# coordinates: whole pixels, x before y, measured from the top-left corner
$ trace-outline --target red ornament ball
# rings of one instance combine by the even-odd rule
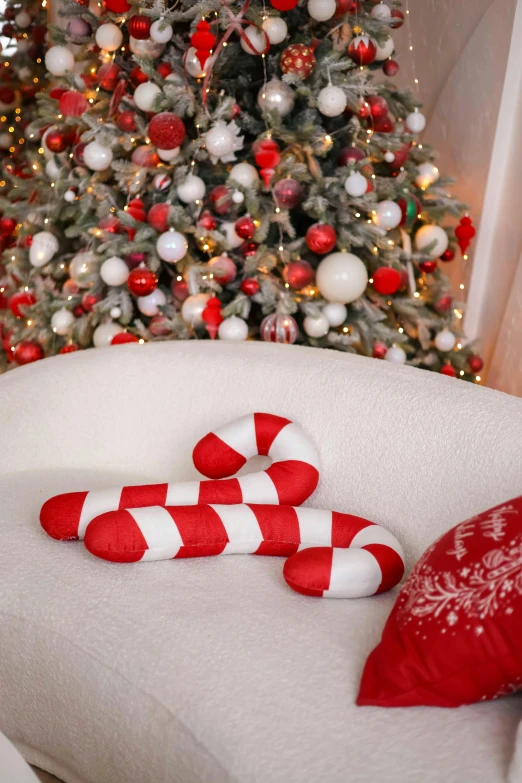
[[[158,279],[155,273],[151,270],[145,267],[138,267],[130,272],[127,282],[128,289],[134,296],[141,297],[150,295],[158,286]]]
[[[283,73],[296,75],[303,79],[311,75],[316,65],[316,58],[314,53],[310,47],[305,44],[297,43],[289,46],[282,52],[280,60],[280,66]]]
[[[141,69],[139,66],[135,66],[130,72],[130,78],[133,84],[137,86],[146,82],[149,80],[147,76]]]
[[[156,70],[160,76],[164,79],[172,72],[172,66],[167,62],[162,62],[157,65]],[[149,327],[150,329],[150,324]]]
[[[140,198],[135,198],[129,202],[126,212],[130,215],[136,220],[140,222],[145,222],[147,218],[144,207],[144,202]]]
[[[455,378],[457,373],[456,372],[455,368],[448,362],[442,368],[440,372],[445,375],[449,377]]]
[[[380,118],[374,120],[373,130],[378,133],[391,133],[395,131],[395,126],[392,118],[388,114],[387,116]]]
[[[111,341],[111,345],[114,345],[130,343],[135,343],[139,342],[138,337],[128,332],[122,332],[117,334],[113,337]]]
[[[171,210],[171,205],[164,203],[158,203],[151,207],[147,215],[147,221],[155,230],[161,233],[168,231],[168,220]]]
[[[100,295],[87,293],[83,295],[81,302],[82,306],[86,312],[91,312],[96,304],[101,300]]]
[[[369,95],[366,99],[366,103],[369,107],[371,117],[375,120],[383,119],[388,116],[389,108],[388,104],[385,98],[379,95]]]
[[[178,116],[173,113],[167,112],[162,112],[157,114],[150,120],[148,128],[148,135],[152,143],[161,150],[171,150],[179,147],[185,138],[185,126],[182,120]]]
[[[9,307],[12,313],[18,318],[24,317],[23,311],[22,313],[19,307],[27,307],[36,304],[36,298],[32,292],[23,291],[14,294],[9,300]]]
[[[348,54],[350,58],[360,66],[371,64],[375,59],[377,52],[377,48],[372,39],[367,36],[358,36],[352,40],[348,48]]]
[[[9,105],[14,102],[16,97],[15,93],[13,89],[9,87],[0,87],[0,102]]]
[[[467,360],[467,362],[471,372],[476,373],[480,372],[483,369],[484,365],[483,359],[478,355],[470,355]]]
[[[297,6],[299,0],[270,0],[271,4],[276,10],[283,11],[287,11],[291,10]]]
[[[171,283],[171,289],[173,297],[179,302],[185,301],[188,297],[190,292],[186,281],[182,279],[173,279]]]
[[[386,76],[394,78],[399,71],[399,65],[397,61],[391,59],[387,59],[383,65],[383,71]]]
[[[351,163],[355,163],[365,158],[366,157],[365,153],[361,150],[355,147],[345,147],[338,156],[337,163],[340,166],[346,166]]]
[[[81,350],[79,345],[72,343],[63,347],[59,350],[59,354],[67,354],[75,352]]]
[[[60,153],[66,150],[67,144],[66,134],[62,130],[56,129],[50,129],[45,135],[44,141],[45,145],[51,152]]]
[[[0,235],[7,237],[13,234],[17,225],[15,220],[13,218],[3,217],[0,220]]]
[[[388,267],[380,267],[373,273],[372,277],[373,281],[372,286],[376,292],[382,295],[391,295],[397,292],[401,285],[401,276],[398,270]]]
[[[104,0],[104,4],[106,9],[112,13],[121,14],[125,13],[130,10],[131,7],[127,0]]]
[[[10,23],[5,23],[2,28],[2,35],[8,38],[10,38],[14,36],[15,30],[14,26]]]
[[[301,200],[302,190],[300,183],[290,177],[277,182],[274,187],[274,197],[278,207],[284,209],[292,209],[298,206]]]
[[[336,0],[336,10],[335,17],[340,16],[346,14],[355,14],[359,13],[360,9],[360,0]]]
[[[373,348],[373,358],[384,359],[388,349],[386,344],[382,342],[375,342]]]
[[[252,257],[257,253],[258,247],[258,243],[245,241],[239,248],[239,252],[241,253],[244,258]]]
[[[90,107],[85,97],[82,93],[72,90],[68,90],[62,94],[59,100],[59,110],[62,115],[69,116],[79,117]]]
[[[398,9],[392,9],[391,12],[392,21],[391,22],[391,27],[395,29],[401,28],[404,23],[405,19],[404,13]]]
[[[312,282],[314,275],[314,271],[309,262],[305,260],[300,260],[291,262],[284,267],[283,272],[283,278],[288,285],[297,290],[301,289],[307,286]]]
[[[31,33],[32,40],[37,44],[43,44],[45,41],[47,33],[47,26],[42,24],[36,25],[32,28]]]
[[[17,12],[13,6],[10,6],[6,7],[3,13],[6,20],[10,21],[14,21]]]
[[[216,229],[217,225],[217,221],[215,217],[206,209],[200,216],[197,222],[198,227],[200,227],[208,231],[212,231]]]
[[[166,316],[159,314],[152,317],[148,327],[151,334],[155,336],[166,336],[171,333],[171,329],[168,324],[168,320]]]
[[[225,185],[218,185],[209,193],[209,200],[213,206],[215,212],[220,215],[226,214],[231,208],[233,203],[230,190]]]
[[[251,240],[254,236],[256,232],[256,226],[253,220],[250,216],[244,216],[236,221],[234,228],[236,234],[241,238],[247,240]]]
[[[455,252],[450,248],[448,248],[440,257],[440,261],[447,263],[453,261],[455,257]]]
[[[125,110],[119,114],[116,121],[118,126],[122,131],[127,132],[132,132],[136,130],[135,113],[129,110]]]
[[[309,249],[314,253],[321,255],[330,253],[336,245],[337,237],[335,229],[330,224],[316,223],[309,228],[306,234],[306,242]]]
[[[73,314],[76,318],[78,318],[84,315],[85,311],[82,305],[78,304],[74,306],[72,310]]]
[[[23,365],[37,361],[43,358],[44,354],[43,350],[40,344],[35,341],[23,341],[16,346],[14,353],[14,361],[20,365]]]
[[[273,313],[265,317],[260,326],[260,335],[262,340],[276,343],[287,344],[294,344],[299,334],[299,330],[295,319],[290,315],[286,315],[278,313]]]
[[[393,170],[398,170],[406,164],[409,155],[410,149],[410,145],[405,144],[399,149],[394,151],[394,160],[388,163],[389,168]]]
[[[240,289],[245,295],[250,297],[255,296],[259,292],[260,288],[259,281],[255,278],[245,278],[241,283]]]
[[[450,310],[454,301],[450,295],[443,295],[435,304],[435,309],[439,312],[446,312]]]
[[[108,92],[113,92],[119,80],[120,70],[119,66],[114,63],[104,63],[98,70],[97,77],[100,88]]]
[[[419,267],[421,271],[425,274],[432,274],[437,268],[437,260],[430,260],[419,263]]]
[[[151,18],[144,15],[138,14],[131,17],[128,23],[128,30],[130,35],[137,40],[147,40],[150,36],[150,30],[152,22]]]
[[[87,144],[86,142],[82,142],[74,146],[73,151],[73,156],[74,162],[78,165],[84,165],[84,151]]]

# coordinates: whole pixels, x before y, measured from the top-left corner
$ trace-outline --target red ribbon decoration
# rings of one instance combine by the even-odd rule
[[[243,18],[248,10],[250,5],[251,0],[245,0],[240,12],[235,16],[229,6],[227,0],[222,0],[230,18],[230,25],[208,62],[202,90],[202,98],[203,104],[208,116],[207,100],[208,90],[213,68],[224,45],[231,36],[233,32],[237,31],[242,39],[254,54],[261,55],[267,51],[270,43],[267,35],[264,30]],[[251,24],[263,33],[266,43],[265,51],[258,51],[243,31],[242,25],[246,25],[250,26]],[[211,24],[218,24],[217,20]]]

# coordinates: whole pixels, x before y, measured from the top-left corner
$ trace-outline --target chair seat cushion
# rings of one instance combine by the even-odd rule
[[[281,559],[242,556],[120,565],[94,559],[79,542],[58,542],[47,537],[37,522],[41,503],[53,494],[138,481],[135,475],[116,476],[102,471],[64,474],[37,472],[4,476],[0,481],[0,727],[24,752],[28,760],[71,783],[308,783],[319,780],[330,783],[455,782],[493,783],[505,780],[522,704],[517,698],[450,711],[433,708],[387,710],[354,705],[366,655],[377,643],[397,592],[360,600],[321,601],[295,594],[284,584]]]

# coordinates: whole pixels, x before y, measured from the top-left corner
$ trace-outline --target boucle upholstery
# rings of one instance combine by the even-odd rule
[[[54,493],[129,482],[196,478],[189,455],[202,434],[239,415],[263,409],[298,421],[319,446],[322,465],[320,487],[307,504],[360,514],[388,527],[403,543],[410,566],[432,540],[460,520],[522,492],[522,401],[425,372],[328,351],[253,343],[238,345],[204,342],[118,347],[45,360],[0,378],[0,405],[5,423],[0,433],[0,694],[0,726],[30,761],[69,783],[339,783],[505,781],[522,707],[517,698],[450,711],[424,708],[392,711],[354,707],[359,676],[394,601],[394,593],[356,601],[319,601],[292,593],[283,582],[280,560],[245,556],[118,566],[93,559],[79,543],[59,543],[46,537],[36,521],[40,503]]]

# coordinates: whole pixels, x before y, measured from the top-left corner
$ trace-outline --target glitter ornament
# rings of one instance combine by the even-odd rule
[[[286,22],[280,17],[267,17],[262,23],[262,28],[268,37],[271,45],[276,45],[282,43],[288,35],[288,28]]]
[[[322,22],[329,20],[335,15],[337,9],[336,0],[308,0],[307,9],[309,14],[315,21]]]
[[[340,115],[345,111],[347,104],[347,100],[345,92],[339,87],[332,85],[328,85],[320,90],[317,100],[317,105],[321,114],[328,117],[335,117]]]
[[[117,118],[116,123],[119,129],[125,132],[132,132],[136,130],[135,113],[129,110],[127,110],[120,113]]]
[[[145,267],[138,267],[130,272],[127,281],[128,290],[136,297],[145,297],[151,294],[158,286],[158,279],[155,273],[151,270]]]
[[[280,66],[283,73],[288,74],[292,74],[304,79],[311,75],[317,63],[315,55],[311,48],[304,44],[293,44],[286,48],[281,55],[280,62]]]
[[[184,123],[176,114],[169,112],[162,112],[157,114],[150,120],[148,128],[148,135],[152,144],[162,150],[171,150],[180,147],[185,137],[186,131]]]
[[[277,313],[274,313],[264,318],[260,326],[260,336],[263,341],[286,344],[294,344],[299,334],[298,326],[294,318],[290,315],[286,315]]]

